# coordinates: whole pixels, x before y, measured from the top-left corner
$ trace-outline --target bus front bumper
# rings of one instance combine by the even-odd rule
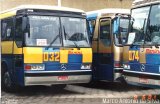
[[[47,85],[62,84],[66,84],[81,83],[86,83],[90,82],[91,78],[92,72],[91,70],[85,70],[81,71],[39,71],[33,72],[35,71],[25,72],[24,82],[25,86],[36,85]]]
[[[135,85],[139,85],[142,86],[140,85],[145,86],[160,86],[160,74],[152,73],[143,72],[139,72],[133,71],[123,70],[123,74],[124,78],[125,79],[127,83]]]

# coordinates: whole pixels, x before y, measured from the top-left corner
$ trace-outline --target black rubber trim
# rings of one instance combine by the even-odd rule
[[[121,69],[114,69],[114,72],[117,73],[122,73],[123,72],[123,68]]]

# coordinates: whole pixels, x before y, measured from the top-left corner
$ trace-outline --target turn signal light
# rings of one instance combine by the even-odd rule
[[[31,66],[30,65],[26,65],[25,68],[25,70],[31,70]]]

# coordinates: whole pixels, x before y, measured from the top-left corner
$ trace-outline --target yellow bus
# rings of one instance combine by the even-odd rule
[[[131,14],[132,18],[131,19],[129,32],[128,36],[127,43],[124,47],[123,59],[124,61],[124,69],[123,73],[124,77],[128,84],[130,84],[144,87],[145,86],[149,87],[160,88],[160,0],[135,0],[132,5]]]
[[[77,9],[62,7],[58,7],[42,5],[23,5],[12,9],[4,11],[0,13],[1,25],[1,46],[2,50],[1,51],[2,59],[1,63],[2,67],[2,88],[7,91],[14,91],[17,87],[21,86],[40,85],[45,85],[60,84],[64,85],[72,83],[87,83],[90,81],[92,72],[91,70],[92,58],[92,50],[89,42],[87,26],[86,15],[84,11]]]

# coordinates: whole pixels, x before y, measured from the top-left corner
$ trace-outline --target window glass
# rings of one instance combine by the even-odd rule
[[[60,37],[61,36],[60,31],[60,24],[59,17],[49,16],[28,16],[29,20],[29,32],[28,36],[25,36],[26,41],[25,42],[27,46],[61,46]]]
[[[15,32],[16,30],[15,38],[17,45],[17,46],[21,46],[22,44],[23,39],[22,41],[23,38],[21,37],[23,36],[22,27],[22,17],[19,18],[17,18],[16,21],[16,28]]]
[[[1,21],[1,36],[2,40],[5,40],[6,37],[5,32],[7,25],[7,23],[3,21]]]
[[[12,40],[13,38],[13,32],[14,34],[13,29],[13,19],[12,18],[8,18],[8,19],[3,20],[1,24],[2,25],[1,29],[2,27],[2,40]]]
[[[94,20],[89,20],[91,21],[87,21],[89,22],[89,26],[90,32],[92,36],[92,38],[94,33],[96,21]]]
[[[110,29],[111,31],[110,24],[110,20],[102,20],[100,23],[100,39],[103,43],[103,44],[108,46],[109,45],[111,44],[111,40],[110,33],[111,35]]]
[[[148,5],[147,7],[137,8],[132,10],[132,12],[131,17],[132,15],[131,31],[129,31],[136,34],[136,36],[135,40],[133,44],[139,44],[140,45],[144,43],[144,35],[145,37],[144,32],[146,28],[147,20],[149,13],[150,8]]]
[[[129,22],[129,18],[120,18],[120,23],[119,30],[118,34],[115,34],[114,36],[115,40],[115,44],[118,45],[122,45],[126,43],[126,40],[128,32]]]
[[[151,11],[148,22],[148,26],[146,35],[145,38],[146,36],[145,40],[146,38],[145,43],[148,44],[159,44],[160,46],[160,5],[154,5],[153,7],[152,5]]]
[[[87,26],[86,19],[81,18],[65,17],[61,17],[62,26],[63,30],[62,29],[63,33],[63,38],[64,46],[71,47],[90,47],[90,45],[88,35],[88,31]]]

